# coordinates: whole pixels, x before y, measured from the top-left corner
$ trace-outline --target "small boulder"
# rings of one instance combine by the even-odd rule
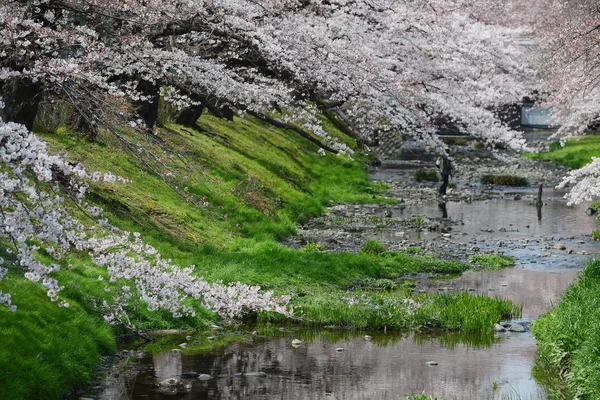
[[[171,389],[176,389],[183,386],[180,380],[179,380],[175,378],[169,378],[159,382],[158,385],[159,387]]]
[[[200,374],[198,377],[198,379],[204,381],[209,380],[214,378],[211,375],[207,374]]]
[[[505,332],[508,330],[505,327],[499,324],[495,324],[494,327],[494,331],[497,332]]]
[[[523,325],[516,323],[512,323],[508,329],[509,331],[514,332],[525,332],[526,330],[526,329]]]
[[[436,361],[429,361],[424,364],[427,364],[429,366],[436,366],[440,364]]]

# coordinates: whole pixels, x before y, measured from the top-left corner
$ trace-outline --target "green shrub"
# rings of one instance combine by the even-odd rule
[[[439,181],[439,177],[437,172],[435,171],[419,169],[414,174],[414,178],[417,182],[426,181],[437,182]]]
[[[478,265],[482,269],[493,270],[497,270],[508,267],[515,264],[515,259],[512,257],[503,255],[491,254],[483,254],[479,255],[474,255],[469,257],[469,262]]]
[[[561,149],[562,147],[559,141],[554,141],[549,144],[549,152],[553,152]]]
[[[481,141],[476,141],[473,146],[476,149],[480,150],[485,149],[485,143]]]
[[[363,253],[374,255],[377,255],[383,253],[387,250],[385,246],[382,244],[376,239],[370,239],[368,240],[363,245],[361,251]]]
[[[592,232],[592,238],[596,241],[600,241],[600,230],[597,229]]]
[[[481,177],[481,183],[486,185],[490,184],[495,185],[500,185],[517,187],[521,187],[528,186],[528,182],[526,178],[510,175],[501,175],[497,176],[493,175],[485,175]]]
[[[445,137],[441,139],[444,143],[450,146],[454,145],[455,146],[464,146],[468,143],[467,139],[460,137]]]
[[[326,250],[325,246],[319,243],[312,241],[306,244],[302,249],[302,251],[307,252],[321,252]]]

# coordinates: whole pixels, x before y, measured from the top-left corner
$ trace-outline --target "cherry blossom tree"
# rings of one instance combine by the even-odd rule
[[[553,110],[556,125],[560,126],[556,136],[561,138],[561,143],[567,138],[589,133],[596,127],[600,116],[600,71],[598,64],[600,57],[600,12],[599,3],[595,0],[546,0],[526,1],[515,0],[503,3],[505,7],[523,12],[513,14],[510,24],[515,25],[529,23],[536,43],[536,60],[531,64],[538,72],[539,81],[538,86],[541,104]],[[600,163],[595,158],[592,163],[579,170],[572,171],[559,186],[572,188],[566,196],[570,204],[593,200],[600,195]],[[524,15],[535,16],[527,21]],[[520,18],[513,17],[520,14]]]
[[[178,315],[192,313],[185,300],[190,297],[201,301],[203,306],[229,316],[245,308],[271,310],[288,314],[287,298],[277,298],[244,285],[209,284],[165,260],[136,236],[119,230],[102,221],[98,210],[85,202],[86,180],[123,180],[108,174],[93,174],[48,154],[42,141],[30,132],[41,97],[51,94],[69,100],[77,114],[78,125],[92,133],[109,132],[117,135],[116,125],[148,133],[155,125],[159,97],[177,107],[181,120],[194,123],[204,108],[225,119],[250,114],[283,127],[290,127],[326,151],[351,154],[351,149],[329,137],[318,121],[318,108],[335,106],[365,141],[380,130],[392,130],[439,148],[444,147],[435,134],[437,120],[443,118],[491,144],[502,142],[517,150],[525,141],[497,118],[496,108],[518,101],[530,88],[534,74],[525,61],[516,38],[524,31],[486,19],[483,5],[461,0],[323,0],[5,0],[0,3],[0,91],[4,99],[0,131],[1,180],[0,187],[0,239],[11,244],[10,252],[28,279],[42,283],[51,299],[57,300],[61,285],[50,275],[59,265],[40,263],[35,254],[41,249],[58,260],[67,251],[85,251],[97,265],[105,267],[114,282],[127,282],[106,306],[108,320],[129,324],[124,306],[134,291],[152,309],[163,307]],[[93,233],[63,204],[73,198],[87,217],[94,217],[101,222]],[[12,307],[9,294],[0,294],[0,303]],[[121,107],[124,99],[134,107]]]

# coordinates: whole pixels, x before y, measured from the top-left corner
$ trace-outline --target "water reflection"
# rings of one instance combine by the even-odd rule
[[[486,348],[465,344],[448,334],[431,337],[423,335],[384,335],[390,340],[375,336],[373,340],[365,340],[362,335],[337,338],[300,331],[268,340],[258,339],[253,343],[234,344],[201,356],[181,356],[173,369],[163,363],[172,358],[171,353],[148,356],[140,361],[148,366],[131,384],[131,391],[115,399],[303,399],[397,399],[422,392],[431,395],[462,399],[491,399],[493,383],[498,385],[496,396],[502,393],[508,394],[515,390],[525,398],[538,398],[539,389],[530,376],[530,368],[536,345],[529,334],[504,335]],[[206,381],[181,379],[192,386],[187,393],[166,393],[155,386],[165,376],[180,369],[184,372],[194,371],[213,375],[214,379]],[[291,347],[291,341],[297,337],[304,339],[299,348]],[[252,374],[261,371],[264,375]]]
[[[393,216],[397,218],[407,218],[413,215],[420,215],[436,217],[441,214],[446,219],[449,214],[451,219],[458,222],[454,229],[458,232],[473,235],[480,235],[483,230],[488,237],[498,236],[519,238],[549,235],[573,236],[588,235],[597,227],[595,218],[586,214],[587,204],[582,204],[569,207],[563,199],[546,199],[543,207],[539,209],[528,200],[517,200],[501,198],[469,203],[461,202],[435,203],[424,204],[417,207],[410,207],[394,210]]]
[[[468,271],[458,278],[450,281],[424,280],[417,282],[416,290],[439,291],[468,290],[512,300],[515,304],[523,304],[523,318],[530,319],[538,317],[552,306],[558,303],[560,296],[578,274],[578,270],[566,270],[553,272],[510,268],[501,271],[493,272],[482,272]]]

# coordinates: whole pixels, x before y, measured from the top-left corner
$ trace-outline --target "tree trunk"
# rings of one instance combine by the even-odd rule
[[[147,128],[152,130],[158,117],[158,112],[159,104],[158,100],[159,96],[159,91],[157,86],[149,82],[140,79],[137,88],[142,94],[151,98],[151,100],[134,102],[137,108],[137,112],[144,121]]]
[[[42,84],[39,82],[34,83],[28,80],[24,80],[16,78],[12,78],[0,84],[0,93],[5,105],[4,109],[0,110],[0,114],[5,121],[10,121],[24,124],[30,131],[33,127],[33,123],[37,114],[39,104],[41,100]]]
[[[187,107],[181,110],[176,114],[175,118],[175,122],[179,124],[187,127],[196,128],[197,126],[197,121],[200,117],[203,111],[203,105],[193,106]]]

